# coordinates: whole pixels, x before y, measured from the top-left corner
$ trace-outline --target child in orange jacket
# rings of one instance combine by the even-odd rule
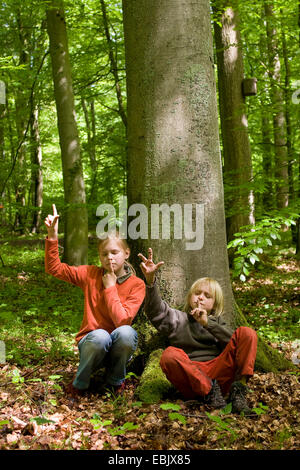
[[[78,266],[70,266],[60,261],[58,251],[58,216],[55,205],[53,205],[53,215],[49,214],[45,220],[48,236],[46,240],[45,261],[45,268],[46,272],[60,279],[73,284],[81,288],[84,294],[84,314],[80,329],[76,336],[80,357],[80,362],[74,381],[68,386],[67,391],[76,398],[89,388],[92,373],[101,367],[106,365],[106,383],[114,388],[116,393],[120,393],[125,386],[126,366],[137,346],[137,332],[130,326],[145,297],[145,285],[143,281],[134,275],[133,269],[128,262],[130,251],[126,241],[116,236],[107,238],[99,241],[99,255],[102,267],[88,265]]]

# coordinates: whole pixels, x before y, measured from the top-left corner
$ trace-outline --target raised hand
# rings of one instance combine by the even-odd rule
[[[156,272],[164,263],[163,261],[156,264],[153,261],[153,253],[152,248],[148,248],[148,260],[143,254],[139,253],[138,255],[142,262],[140,265],[142,271],[146,279],[147,284],[152,284],[154,281]]]
[[[117,277],[113,269],[112,260],[110,260],[109,263],[109,267],[107,271],[103,276],[102,279],[104,287],[105,288],[107,288],[115,285],[117,280]]]
[[[52,205],[53,211],[53,215],[49,214],[48,215],[45,220],[45,224],[47,228],[48,235],[48,239],[51,240],[57,240],[58,236],[58,222],[59,216],[57,212],[55,204]]]

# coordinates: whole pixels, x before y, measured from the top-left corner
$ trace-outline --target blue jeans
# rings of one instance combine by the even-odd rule
[[[106,383],[112,385],[118,386],[125,380],[126,372],[126,366],[137,346],[137,333],[131,326],[126,325],[116,328],[110,335],[106,330],[98,329],[90,332],[79,341],[78,345],[80,356],[80,361],[76,376],[73,382],[74,387],[81,389],[88,389],[92,373],[98,369],[106,366]]]

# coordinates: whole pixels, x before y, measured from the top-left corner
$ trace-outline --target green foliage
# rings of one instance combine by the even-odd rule
[[[32,421],[36,422],[37,425],[41,425],[45,424],[56,423],[53,420],[46,418],[42,416],[40,417],[35,417],[30,419],[30,421]]]
[[[282,227],[285,226],[290,227],[291,225],[295,225],[295,219],[299,217],[299,214],[294,214],[287,217],[281,214],[275,217],[267,218],[257,221],[255,225],[249,225],[240,228],[240,232],[236,233],[234,239],[228,243],[228,250],[233,249],[234,253],[234,264],[232,274],[234,278],[238,277],[241,281],[245,282],[247,278],[251,273],[255,266],[255,264],[260,262],[260,256],[267,251],[268,248],[272,246],[275,240],[281,240]]]
[[[171,410],[169,409],[176,411],[180,410],[181,408],[181,406],[177,404],[173,403],[165,403],[160,405],[160,408],[164,410]]]
[[[94,414],[91,420],[90,419],[91,424],[93,424],[94,429],[98,429],[109,425],[112,424],[112,420],[106,420],[102,421],[101,417],[96,413],[94,413]]]
[[[263,405],[260,401],[258,404],[258,407],[253,408],[252,411],[254,411],[257,415],[266,414],[268,409],[270,408],[266,405]]]
[[[1,247],[1,253],[5,261],[5,266],[2,270],[2,282],[3,288],[0,293],[0,315],[1,339],[5,341],[6,347],[6,360],[21,366],[43,362],[46,355],[53,360],[60,360],[65,359],[74,360],[74,336],[78,329],[81,321],[83,309],[83,299],[82,292],[73,286],[61,282],[44,273],[44,250],[38,244],[31,249],[27,247],[24,239],[24,246],[14,245],[13,239],[9,244]]]
[[[186,417],[178,412],[181,408],[181,406],[177,404],[173,403],[165,403],[160,405],[160,408],[164,410],[173,410],[173,412],[168,413],[168,416],[170,420],[177,420],[181,422],[182,424],[186,424]]]
[[[230,418],[226,418],[222,417],[219,415],[214,415],[210,413],[206,412],[207,417],[212,421],[216,423],[216,428],[218,432],[219,430],[220,436],[219,434],[219,439],[223,437],[224,431],[225,431],[229,432],[231,436],[231,440],[233,440],[237,438],[237,434],[236,432],[230,425],[232,421]]]
[[[136,425],[131,422],[126,422],[122,425],[119,425],[115,427],[108,427],[107,430],[112,436],[116,436],[123,435],[127,432],[133,430],[138,429],[140,425]],[[111,420],[106,420],[102,421],[102,419],[99,414],[95,413],[90,421],[92,425],[93,424],[94,429],[97,430],[103,427],[106,427],[112,424],[114,422]]]
[[[139,428],[139,425],[136,425],[131,422],[125,422],[123,425],[117,426],[114,428],[109,428],[107,429],[109,433],[113,436],[115,436],[124,435],[126,432],[134,430]]]

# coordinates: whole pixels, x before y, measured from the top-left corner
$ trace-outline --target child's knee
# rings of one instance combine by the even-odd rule
[[[108,332],[104,330],[95,330],[91,332],[87,336],[86,340],[82,346],[82,350],[86,353],[91,354],[96,354],[104,350],[108,351],[112,343],[111,337],[110,336]]]
[[[179,353],[177,348],[170,346],[163,351],[160,361],[160,365],[163,370],[165,366],[174,363]]]
[[[115,330],[113,334],[113,340],[114,342],[118,342],[118,345],[122,345],[123,347],[134,348],[136,347],[138,338],[137,332],[129,325],[123,325]]]
[[[257,333],[253,329],[249,327],[241,326],[236,330],[239,335],[240,339],[245,339],[253,341],[257,341]]]

